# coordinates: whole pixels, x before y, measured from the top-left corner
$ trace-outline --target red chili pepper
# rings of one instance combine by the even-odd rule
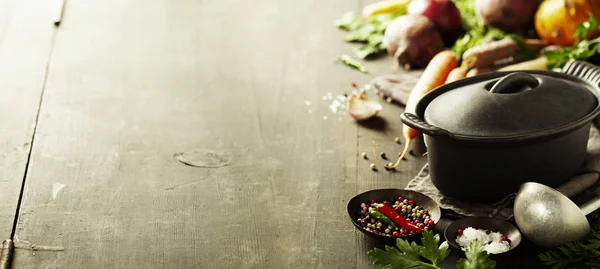
[[[423,229],[414,224],[411,223],[391,209],[391,208],[384,204],[378,204],[377,206],[377,210],[389,218],[395,223],[400,226],[406,229],[416,232],[423,232]]]

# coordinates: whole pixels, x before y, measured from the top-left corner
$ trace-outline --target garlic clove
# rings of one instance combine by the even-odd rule
[[[382,109],[382,105],[374,101],[370,100],[367,96],[362,93],[354,93],[348,98],[347,103],[347,111],[355,120],[359,121],[368,119],[377,115]]]

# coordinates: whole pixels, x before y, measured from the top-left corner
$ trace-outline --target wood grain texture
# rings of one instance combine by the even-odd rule
[[[53,30],[46,14],[45,9],[52,7],[43,1],[31,0],[19,1],[1,0],[0,4],[0,143],[2,151],[0,157],[0,240],[10,239],[15,214],[25,170],[43,83]]]
[[[74,0],[69,3],[57,37],[45,96],[17,231],[14,268],[350,268],[356,266],[355,229],[347,219],[345,204],[357,191],[356,167],[357,126],[347,116],[339,120],[321,99],[328,92],[349,91],[349,78],[362,74],[334,62],[346,46],[341,41],[341,34],[331,23],[348,8],[345,1],[148,1],[135,0],[83,1]],[[218,168],[196,168],[184,165],[172,156],[176,153],[202,148],[231,153],[233,164]]]
[[[370,152],[374,140],[391,158],[402,148],[392,140],[401,134],[400,115],[402,108],[379,99],[385,106],[380,120],[358,125],[348,117],[333,114],[323,96],[349,93],[351,80],[361,85],[370,81],[373,74],[385,74],[394,69],[390,59],[366,63],[372,75],[366,75],[334,62],[341,53],[352,53],[352,47],[342,42],[342,34],[331,23],[349,9],[359,11],[364,1],[199,0],[173,1],[112,0],[100,1],[70,0],[56,38],[16,234],[14,268],[375,268],[366,253],[378,244],[370,241],[353,227],[346,217],[346,202],[359,192],[377,188],[403,188],[425,163],[425,157],[411,156],[394,172],[369,170],[369,162],[358,157],[362,151]],[[205,150],[231,157],[231,164],[210,168],[191,167],[178,161],[178,154]],[[450,269],[459,255],[455,252],[446,263]],[[53,12],[48,12],[50,28]]]

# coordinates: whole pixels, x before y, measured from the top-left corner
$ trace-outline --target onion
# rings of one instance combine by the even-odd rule
[[[444,49],[444,43],[437,29],[431,20],[424,16],[420,15],[404,15],[397,18],[389,24],[385,31],[382,43],[387,50],[388,54],[396,58],[399,65],[417,68],[425,67],[428,63],[436,54]]]
[[[421,15],[425,16],[431,20],[436,26],[442,36],[447,39],[453,39],[457,37],[462,27],[462,20],[460,11],[452,1],[446,0],[412,0],[407,9],[407,14]]]

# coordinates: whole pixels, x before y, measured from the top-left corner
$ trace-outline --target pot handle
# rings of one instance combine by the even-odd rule
[[[600,67],[584,61],[571,60],[563,67],[562,72],[566,74],[574,76],[582,79],[598,87],[600,83]]]
[[[411,113],[406,112],[401,114],[401,121],[408,126],[420,132],[430,135],[434,136],[443,135],[450,135],[449,132],[441,128],[432,125],[427,123],[422,120],[417,116]]]
[[[489,92],[494,93],[502,94],[507,93],[516,93],[522,91],[527,88],[523,86],[527,86],[530,88],[536,88],[539,84],[538,80],[534,77],[524,72],[516,72],[508,75],[501,79],[493,85]]]

